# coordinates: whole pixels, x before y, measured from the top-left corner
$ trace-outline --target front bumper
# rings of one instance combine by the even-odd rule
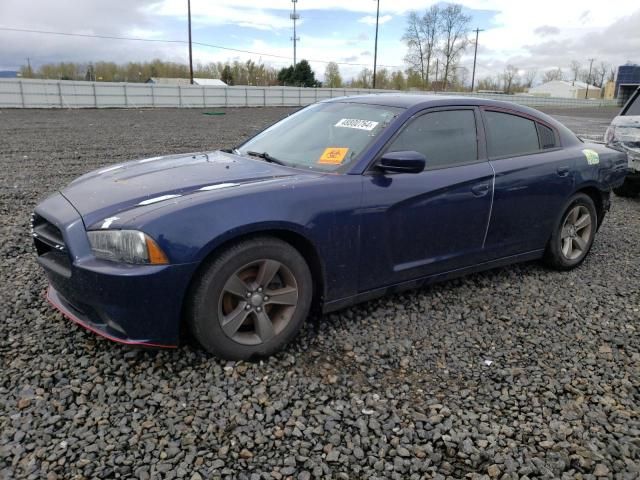
[[[79,311],[76,307],[69,302],[50,284],[47,290],[46,298],[49,303],[66,317],[75,323],[88,330],[103,337],[116,342],[131,345],[135,345],[168,348],[175,348],[177,341],[170,344],[159,344],[149,340],[133,339],[128,337],[117,324],[111,323],[100,323],[100,317],[98,316],[93,319],[84,312]]]
[[[56,228],[36,229],[34,233],[39,264],[43,267],[50,284],[47,294],[48,301],[68,318],[86,328],[109,339],[126,344],[171,347],[177,346],[180,336],[180,321],[184,296],[191,277],[196,268],[195,264],[165,265],[126,265],[97,259],[92,255],[81,216],[61,194],[56,194],[39,204],[35,212],[38,219]],[[50,238],[59,239],[51,242]]]

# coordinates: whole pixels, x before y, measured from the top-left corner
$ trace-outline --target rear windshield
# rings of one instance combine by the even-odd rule
[[[631,98],[627,106],[626,106],[622,115],[627,116],[640,116],[640,89],[635,92],[635,93]]]

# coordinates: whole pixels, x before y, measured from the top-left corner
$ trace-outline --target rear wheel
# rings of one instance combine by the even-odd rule
[[[614,193],[619,196],[624,197],[628,197],[632,198],[638,196],[640,193],[640,181],[633,181],[628,178],[625,178],[624,183],[620,186],[613,189]]]
[[[261,237],[242,242],[226,250],[211,263],[196,281],[187,310],[187,318],[194,336],[206,350],[226,359],[248,359],[255,356],[267,356],[279,350],[296,335],[308,314],[312,298],[312,278],[307,264],[298,251],[285,242],[271,237]]]
[[[597,217],[596,210],[593,200],[586,194],[578,193],[570,199],[560,221],[556,226],[549,242],[545,255],[546,263],[557,270],[569,270],[581,264],[590,250],[597,230]]]

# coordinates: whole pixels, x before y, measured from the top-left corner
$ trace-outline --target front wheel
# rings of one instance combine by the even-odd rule
[[[279,350],[295,336],[308,314],[312,299],[312,278],[305,260],[297,250],[285,242],[272,237],[260,237],[241,242],[227,249],[208,265],[196,281],[187,306],[187,320],[196,339],[208,351],[225,359],[238,360],[269,355]]]
[[[582,263],[592,246],[597,228],[597,217],[596,210],[593,200],[586,194],[578,193],[570,199],[566,208],[549,241],[545,255],[546,263],[557,270],[568,270],[576,267]]]

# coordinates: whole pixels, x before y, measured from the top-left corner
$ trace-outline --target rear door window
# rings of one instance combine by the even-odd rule
[[[526,118],[511,114],[493,111],[485,111],[487,144],[489,157],[492,158],[522,155],[537,152],[540,148],[538,133],[535,122]]]
[[[554,131],[550,128],[544,125],[537,123],[538,134],[541,148],[546,149],[555,148],[557,145],[557,143]]]

